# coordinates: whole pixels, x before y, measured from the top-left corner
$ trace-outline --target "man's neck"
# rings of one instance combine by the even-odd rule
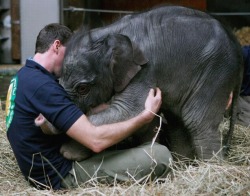
[[[51,61],[51,57],[48,52],[44,52],[46,53],[36,53],[33,58],[33,60],[45,68],[48,72],[52,73],[53,71],[53,65]]]

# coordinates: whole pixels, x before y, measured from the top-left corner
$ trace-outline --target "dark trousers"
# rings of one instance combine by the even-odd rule
[[[156,179],[157,178],[162,178],[166,177],[170,170],[169,165],[172,157],[168,149],[164,146],[156,143],[151,147],[151,143],[147,143],[137,147],[123,150],[104,151],[93,156],[83,161],[79,162],[74,162],[72,169],[62,182],[62,188],[78,187],[81,183],[96,182],[111,184],[115,182],[113,181],[124,183],[124,182],[128,183],[143,182]]]

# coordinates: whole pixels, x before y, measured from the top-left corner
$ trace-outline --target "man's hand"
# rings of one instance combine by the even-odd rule
[[[145,109],[144,113],[146,113],[146,117],[145,118],[147,119],[144,119],[150,122],[154,117],[154,114],[152,113],[157,113],[159,110],[161,106],[162,102],[161,90],[158,88],[154,89],[150,89],[148,96],[145,102]]]
[[[34,120],[35,125],[41,128],[44,134],[51,135],[55,135],[60,133],[45,117],[40,113],[38,117]]]

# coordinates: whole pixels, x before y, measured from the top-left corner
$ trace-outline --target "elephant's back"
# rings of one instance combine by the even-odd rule
[[[145,12],[129,15],[106,27],[94,30],[93,32],[97,39],[112,33],[119,33],[127,36],[138,46],[149,61],[148,68],[153,75],[152,77],[164,75],[165,77],[174,80],[178,79],[184,83],[185,79],[192,78],[192,75],[200,75],[205,74],[212,75],[214,71],[218,74],[221,72],[228,72],[231,70],[231,74],[239,74],[239,61],[241,49],[235,38],[229,30],[220,22],[208,14],[201,11],[180,6],[162,6]],[[219,60],[220,63],[214,63]]]
[[[232,32],[219,21],[204,12],[187,8],[176,6],[172,7],[164,7],[145,13],[142,22],[134,15],[131,19],[135,18],[127,28],[121,29],[120,33],[127,35],[133,41],[138,45],[149,60],[149,62],[142,75],[146,75],[148,80],[153,82],[162,89],[163,93],[168,93],[163,96],[169,97],[168,102],[171,103],[171,99],[175,101],[178,100],[182,103],[190,95],[196,94],[193,89],[203,89],[204,93],[209,91],[212,87],[213,90],[228,86],[232,86],[227,88],[232,90],[234,85],[240,81],[240,76],[243,68],[241,62],[241,49],[239,44]],[[138,27],[140,23],[142,30],[138,33]]]
[[[154,58],[155,51],[160,53],[167,50],[171,53],[180,52],[181,48],[185,51],[188,49],[200,50],[201,47],[205,47],[208,49],[207,43],[210,43],[209,47],[220,47],[219,44],[224,44],[225,45],[230,43],[228,36],[221,23],[208,14],[202,11],[180,6],[160,6],[162,7],[157,7],[150,10],[125,16],[112,24],[107,26],[92,30],[91,35],[92,39],[98,39],[109,34],[115,33],[119,33],[127,36],[141,48],[146,56],[150,56],[150,58]],[[217,44],[213,43],[217,42]]]
[[[136,43],[153,64],[154,63],[159,60],[161,56],[173,56],[176,54],[184,54],[191,50],[197,53],[197,52],[204,53],[203,56],[206,56],[214,51],[224,52],[220,50],[225,48],[225,52],[229,50],[226,48],[235,48],[235,44],[236,42],[231,34],[220,22],[208,14],[204,12],[197,10],[180,6],[163,6],[144,12],[125,16],[121,19],[107,27],[99,29],[96,34],[100,34],[101,37],[103,34],[118,33],[128,36],[131,40]],[[166,61],[163,57],[162,61]],[[155,52],[155,51],[157,51],[157,56]]]

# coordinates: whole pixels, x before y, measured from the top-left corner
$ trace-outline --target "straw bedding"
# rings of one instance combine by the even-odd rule
[[[114,184],[113,186],[107,186],[99,184],[93,180],[93,184],[87,185],[82,184],[80,187],[73,190],[59,191],[46,190],[44,191],[38,190],[30,186],[24,179],[18,167],[10,146],[6,137],[5,119],[5,115],[4,111],[0,110],[0,178],[0,195],[83,195],[186,195],[250,195],[250,129],[239,125],[237,125],[235,130],[230,153],[228,159],[224,160],[221,160],[215,156],[207,162],[196,160],[190,165],[188,165],[184,162],[177,161],[172,163],[172,171],[167,178],[160,182],[158,181],[145,184],[138,184],[136,181],[129,185]],[[221,122],[220,130],[222,134],[228,130],[228,121],[226,118],[222,124]]]

